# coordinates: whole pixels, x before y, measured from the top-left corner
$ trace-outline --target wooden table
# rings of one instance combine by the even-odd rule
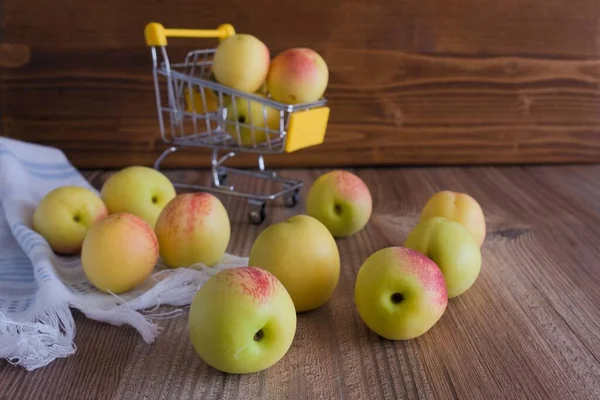
[[[50,398],[73,399],[263,399],[418,399],[531,399],[600,399],[600,166],[554,167],[367,169],[357,171],[372,190],[375,211],[367,228],[356,236],[338,241],[343,264],[339,285],[330,301],[320,309],[299,316],[297,335],[287,355],[268,371],[240,376],[229,376],[208,367],[196,356],[188,340],[186,316],[164,321],[164,331],[152,345],[147,345],[133,329],[96,323],[75,312],[77,327],[77,354],[30,373],[2,362],[0,366],[0,397],[8,399]],[[358,267],[372,252],[387,246],[401,245],[427,198],[440,188],[468,192],[480,202],[487,216],[488,236],[482,248],[483,264],[479,279],[467,293],[451,301],[443,317],[429,332],[414,340],[402,342],[383,340],[368,329],[360,320],[353,303],[353,286]],[[259,227],[248,224],[246,207],[234,212],[232,207],[245,204],[238,199],[224,198],[234,227],[229,252],[246,256],[255,237],[266,225],[303,211],[303,202],[294,210],[272,206],[266,224]],[[168,175],[187,180],[205,179],[205,173],[175,170]],[[304,179],[307,185],[322,171],[292,171],[286,174]],[[99,188],[108,174],[90,171],[87,175]]]

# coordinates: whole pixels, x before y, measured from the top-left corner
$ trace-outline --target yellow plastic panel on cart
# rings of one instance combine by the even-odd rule
[[[323,142],[328,121],[330,111],[329,107],[320,107],[304,111],[300,111],[292,113],[289,118],[288,132],[285,147],[285,152],[292,152],[303,148],[320,144]]]

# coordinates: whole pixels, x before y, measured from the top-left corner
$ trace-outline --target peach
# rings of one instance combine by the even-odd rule
[[[481,251],[474,238],[462,224],[442,217],[432,217],[418,224],[407,236],[404,246],[419,252],[431,259],[442,270],[449,299],[461,295],[473,286],[481,270],[482,260]]]
[[[290,104],[307,103],[313,102],[319,100],[323,95],[326,89],[329,77],[329,73],[327,65],[323,58],[315,51],[307,48],[294,48],[283,51],[272,60],[266,80],[268,90],[274,100]]]
[[[219,108],[219,99],[217,95],[214,91],[206,87],[202,87],[199,89],[196,87],[192,87],[191,89],[185,88],[184,93],[186,108],[186,112],[194,112],[198,114],[203,114],[217,111]]]
[[[82,269],[87,278],[94,286],[103,291],[110,291],[116,294],[125,292],[134,288],[139,285],[148,278],[155,266],[158,259],[158,244],[157,239],[150,225],[142,219],[130,213],[115,213],[92,225],[84,239],[81,254]]]
[[[139,165],[131,165],[120,170],[109,177],[103,185],[101,191],[101,197],[111,214],[124,212],[133,214],[145,220],[153,228],[161,211],[170,200],[176,196],[176,190],[173,184],[166,175],[155,169]]]
[[[45,238],[55,253],[66,255],[79,254],[85,237],[90,226],[108,215],[108,209],[100,197],[90,189],[77,186],[63,186],[50,191],[44,196],[35,209],[32,220],[32,228]]]
[[[369,256],[360,267],[356,278],[354,292],[355,304],[360,317],[369,328],[382,337],[392,340],[406,340],[415,338],[427,332],[438,322],[445,312],[448,302],[448,295],[443,274],[436,264],[422,253],[404,247],[388,247],[377,251]]]
[[[420,221],[422,222],[433,217],[442,217],[459,223],[465,227],[473,237],[479,246],[483,244],[486,234],[486,224],[484,215],[481,207],[477,201],[468,194],[450,191],[441,191],[435,194],[428,200],[423,209],[420,216]]]
[[[158,239],[161,259],[171,268],[186,267],[196,263],[200,263],[210,266],[214,265],[224,254],[229,243],[230,237],[230,222],[226,209],[218,198],[207,192],[182,193],[168,203],[160,214],[155,227],[155,232]]]
[[[251,93],[258,91],[263,84],[267,76],[270,64],[270,53],[267,46],[257,38],[248,34],[237,34],[227,38],[220,43],[215,51],[213,58],[212,71],[217,82],[238,90]]]
[[[260,102],[239,97],[235,97],[235,101],[230,102],[227,108],[225,131],[229,133],[235,142],[243,146],[249,146],[258,145],[267,140],[267,130],[274,131],[278,131],[280,126],[280,114],[277,109],[264,105]],[[239,122],[239,140],[238,137],[238,131],[236,127],[236,122]],[[264,98],[266,96],[256,93],[257,96]]]
[[[338,283],[340,275],[340,256],[336,241],[324,225],[314,218],[306,215],[296,215],[283,221],[272,224],[261,232],[252,245],[248,260],[248,264],[268,271],[276,277],[284,286],[292,298],[296,311],[301,312],[313,310],[322,306],[331,298]]]
[[[267,369],[281,360],[289,350],[296,332],[297,316],[293,301],[283,285],[274,276],[264,269],[252,267],[234,267],[217,272],[201,287],[195,296],[190,307],[188,322],[188,334],[193,347],[202,360],[219,371],[231,374],[241,374],[252,373]]]
[[[368,222],[372,212],[372,196],[366,184],[357,176],[348,171],[340,170],[334,170],[320,176],[312,185],[307,195],[306,204],[307,214],[321,221],[335,237],[344,237],[353,235],[363,229]]]

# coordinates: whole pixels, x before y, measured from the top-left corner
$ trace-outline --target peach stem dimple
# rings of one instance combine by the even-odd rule
[[[335,204],[334,207],[334,211],[336,215],[340,215],[342,213],[343,209],[341,205],[339,204]]]
[[[404,296],[400,293],[395,293],[391,295],[391,300],[393,304],[397,304],[401,303],[404,299]]]

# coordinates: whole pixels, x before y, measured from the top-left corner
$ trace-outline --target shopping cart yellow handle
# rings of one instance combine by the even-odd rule
[[[222,40],[230,36],[235,35],[235,30],[233,26],[229,24],[222,24],[217,29],[211,30],[185,29],[165,29],[161,23],[152,22],[147,24],[144,31],[147,45],[150,46],[167,46],[167,37],[196,38],[217,38]]]

